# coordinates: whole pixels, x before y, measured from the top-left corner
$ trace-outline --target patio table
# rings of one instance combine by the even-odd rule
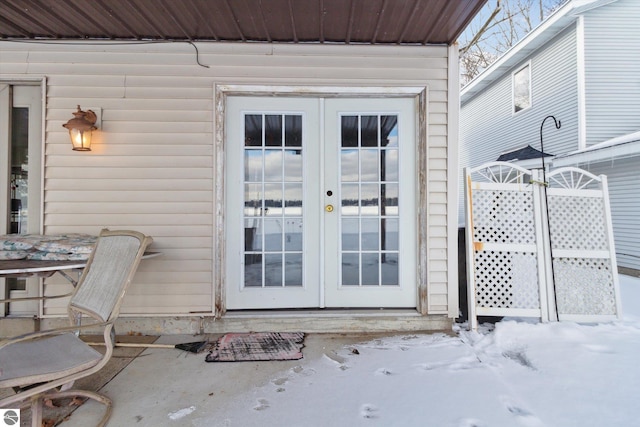
[[[67,279],[75,286],[78,281],[65,272],[67,270],[76,271],[80,271],[86,266],[87,260],[35,260],[21,259],[19,260],[0,260],[0,277],[4,278],[15,277],[27,277],[31,276],[48,277],[57,272]],[[146,259],[155,257],[161,255],[161,252],[146,252],[141,259]]]

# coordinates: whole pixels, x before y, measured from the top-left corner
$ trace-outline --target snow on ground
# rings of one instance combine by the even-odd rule
[[[607,427],[640,425],[640,407],[638,396],[640,379],[640,279],[621,276],[624,320],[609,324],[541,323],[530,321],[503,320],[494,326],[485,324],[476,333],[457,326],[453,334],[409,335],[378,339],[326,353],[322,359],[301,364],[273,378],[270,383],[239,396],[232,405],[213,415],[191,418],[192,425],[200,427],[221,426],[331,426],[423,426],[446,427],[555,427],[588,426]]]

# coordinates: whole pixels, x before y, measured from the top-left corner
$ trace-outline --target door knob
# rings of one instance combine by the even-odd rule
[[[326,212],[333,212],[334,208],[333,205],[329,204],[325,206],[325,208]]]

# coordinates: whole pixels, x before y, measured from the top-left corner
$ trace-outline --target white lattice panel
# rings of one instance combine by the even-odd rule
[[[571,195],[570,190],[565,190],[566,195],[549,195],[548,199],[551,242],[553,249],[591,250],[609,250],[609,246],[605,215],[604,214],[604,202],[602,197],[584,197]]]
[[[556,286],[556,299],[559,313],[563,315],[580,316],[604,316],[616,314],[616,295],[610,259],[559,258],[554,260],[554,274]]]
[[[481,251],[476,251],[475,264],[475,281],[476,305],[478,309],[539,309],[540,300],[536,257],[536,253]],[[490,313],[490,310],[485,310],[485,313]]]
[[[533,201],[532,192],[528,191],[478,189],[473,192],[474,241],[488,243],[521,244],[535,244],[535,227],[533,213]]]

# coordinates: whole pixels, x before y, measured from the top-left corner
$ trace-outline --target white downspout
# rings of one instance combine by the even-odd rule
[[[448,281],[448,317],[453,318],[458,317],[459,313],[458,266],[458,197],[457,193],[459,180],[458,173],[459,141],[460,84],[459,79],[459,45],[455,43],[448,48],[448,79],[447,136],[448,140],[447,145],[447,259]]]

